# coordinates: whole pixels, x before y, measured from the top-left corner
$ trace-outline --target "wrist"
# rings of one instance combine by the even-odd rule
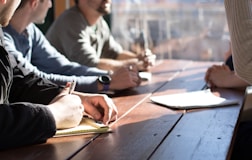
[[[101,91],[105,91],[106,92],[110,90],[110,86],[111,78],[109,75],[101,75],[103,76],[99,76],[98,79],[98,89]]]
[[[111,76],[115,73],[114,72],[113,70],[108,70],[108,75]]]

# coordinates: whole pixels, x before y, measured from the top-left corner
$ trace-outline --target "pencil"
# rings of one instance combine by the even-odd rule
[[[73,80],[70,86],[69,90],[69,94],[72,94],[75,89],[76,83],[76,82],[77,81]]]

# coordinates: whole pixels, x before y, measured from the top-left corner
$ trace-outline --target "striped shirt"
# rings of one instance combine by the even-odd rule
[[[244,80],[248,82],[250,84],[252,84],[252,17],[251,4],[251,0],[225,0],[225,4],[227,19],[231,40],[232,51],[233,57],[233,61],[236,74]]]

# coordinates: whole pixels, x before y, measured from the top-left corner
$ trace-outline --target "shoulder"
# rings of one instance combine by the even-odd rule
[[[14,36],[17,37],[19,35],[14,28],[13,29],[11,25],[9,25],[7,26],[2,28],[4,36],[5,37],[10,37]]]
[[[23,39],[23,36],[20,34],[13,28],[11,27],[13,26],[9,25],[7,26],[2,28],[3,30],[3,34],[5,42],[4,42],[5,44],[14,43],[13,41],[17,41],[17,42],[21,40],[19,39]]]
[[[55,24],[61,25],[64,24],[69,23],[69,24],[78,22],[79,23],[85,20],[84,18],[77,7],[75,6],[65,11],[57,18],[56,17]]]
[[[26,29],[28,33],[28,34],[41,33],[42,33],[40,29],[33,23],[29,24],[26,28]]]
[[[101,27],[107,30],[110,30],[108,24],[103,17],[101,17],[98,23]]]
[[[35,24],[31,23],[32,24],[28,25],[26,29],[29,36],[30,37],[33,39],[41,39],[39,38],[44,37],[44,34],[42,32]]]
[[[70,33],[74,32],[79,32],[79,30],[81,30],[85,29],[88,25],[86,20],[82,14],[80,12],[78,8],[74,6],[74,7],[71,8],[65,11],[58,17],[57,17],[48,30],[46,36],[50,36],[50,34],[55,34],[56,30],[57,32],[61,32],[63,34],[70,32]]]

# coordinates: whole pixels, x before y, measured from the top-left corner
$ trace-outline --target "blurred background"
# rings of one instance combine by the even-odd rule
[[[159,59],[165,58],[182,59],[187,59],[209,61],[223,61],[225,54],[229,47],[229,37],[223,0],[219,1],[215,0],[149,0],[113,0],[113,9],[111,17],[111,24],[112,32],[116,39],[125,47],[132,50],[136,50],[137,41],[141,41],[141,34],[145,34],[145,42],[150,49],[157,54]]]
[[[113,0],[112,7],[112,12],[110,15],[104,16],[109,25],[112,33],[116,40],[126,49],[138,52],[140,47],[150,48],[157,56],[159,60],[167,58],[196,60],[205,61],[224,61],[225,53],[229,47],[229,36],[226,19],[224,4],[223,0]],[[39,26],[44,33],[55,18],[59,15],[67,8],[73,5],[73,0],[53,0],[53,6],[50,10],[45,24]]]

